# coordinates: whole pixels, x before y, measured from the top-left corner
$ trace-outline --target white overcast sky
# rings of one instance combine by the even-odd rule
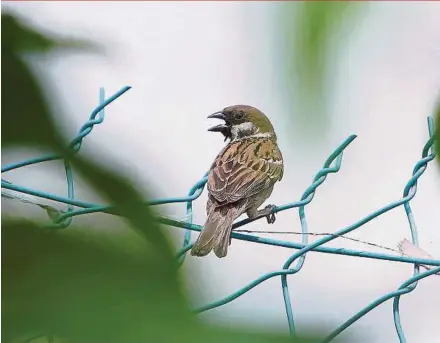
[[[344,38],[340,55],[330,67],[335,71],[331,107],[332,121],[324,140],[312,152],[290,137],[286,119],[290,107],[282,100],[276,52],[272,52],[275,33],[272,15],[279,3],[228,3],[72,2],[55,3],[21,2],[2,6],[15,9],[36,25],[51,31],[99,40],[108,47],[108,56],[78,55],[54,59],[45,64],[61,101],[53,106],[59,110],[58,122],[69,136],[73,136],[97,104],[99,87],[104,86],[108,95],[129,84],[134,88],[107,109],[105,122],[97,127],[83,145],[83,151],[131,177],[141,191],[152,190],[155,196],[183,196],[204,173],[223,144],[221,136],[205,131],[213,123],[206,119],[207,115],[229,105],[241,103],[254,105],[268,114],[278,132],[280,146],[285,156],[285,177],[272,194],[270,203],[281,204],[299,199],[329,154],[352,132],[360,136],[345,153],[341,172],[330,176],[306,209],[310,232],[335,232],[388,203],[399,198],[427,139],[426,117],[431,113],[440,88],[440,3],[370,3],[367,11]],[[300,331],[313,320],[319,320],[330,331],[376,298],[399,287],[412,273],[412,266],[350,257],[313,253],[308,255],[303,270],[289,279],[294,315]],[[191,270],[186,285],[196,305],[224,297],[266,272],[279,269],[292,251],[233,240],[226,260],[210,256],[204,259],[188,258],[186,265]],[[287,331],[287,326],[279,278],[268,281],[232,303],[210,313],[208,318],[226,323],[243,323]],[[440,315],[440,277],[435,276],[422,281],[414,292],[403,297],[401,303],[402,323],[409,343],[438,343],[438,322]],[[413,206],[421,247],[440,259],[440,172],[432,163],[421,179]],[[402,207],[366,225],[351,236],[394,248],[402,238],[410,238],[408,224]],[[368,336],[359,342],[375,343],[398,342],[393,323],[392,302],[387,302],[357,322],[347,333],[359,332]],[[61,166],[53,164],[46,167],[35,167],[7,175],[11,181],[65,195]],[[278,214],[277,222],[269,228],[263,220],[247,228],[298,232],[300,227],[296,210]],[[205,218],[206,193],[195,204],[195,222],[202,224]],[[368,246],[339,239],[330,245],[371,251]],[[185,205],[167,206],[168,214],[182,219]],[[36,153],[3,154],[3,163]],[[94,200],[80,181],[78,196],[86,200]],[[95,215],[83,220],[94,220],[110,216]],[[299,237],[286,235],[278,238],[299,240]]]

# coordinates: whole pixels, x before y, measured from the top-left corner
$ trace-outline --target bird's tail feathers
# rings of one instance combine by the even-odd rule
[[[208,254],[213,250],[217,257],[226,257],[229,244],[233,221],[242,214],[243,210],[242,207],[229,207],[227,208],[217,208],[210,212],[203,228],[191,251],[191,255],[196,256],[204,256]]]
[[[228,217],[221,229],[219,228],[217,232],[217,234],[214,241],[213,249],[216,256],[220,258],[225,257],[227,254],[231,239],[232,225],[236,217],[234,218]]]

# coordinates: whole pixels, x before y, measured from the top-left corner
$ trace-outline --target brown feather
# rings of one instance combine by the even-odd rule
[[[258,138],[252,137],[247,139],[242,139],[228,144],[219,154],[212,165],[208,177],[207,187],[209,194],[207,205],[207,212],[208,216],[205,225],[191,251],[191,255],[200,256],[206,256],[212,249],[218,257],[226,256],[230,240],[233,221],[246,211],[255,211],[271,193],[274,184],[283,177],[283,158],[274,139],[264,137]]]
[[[230,143],[217,157],[211,168],[208,178],[208,191],[219,203],[232,203],[251,196],[272,185],[276,182],[282,179],[283,173],[282,155],[274,141],[268,138],[253,138]]]
[[[213,250],[216,255],[220,258],[226,256],[229,244],[229,239],[232,229],[232,222],[243,213],[246,208],[247,200],[240,201],[239,203],[222,206],[214,206],[216,200],[209,196],[207,207],[208,216],[206,222],[191,251],[191,255],[196,256],[204,256],[208,254]]]

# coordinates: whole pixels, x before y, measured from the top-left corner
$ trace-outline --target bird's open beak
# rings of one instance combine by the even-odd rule
[[[212,118],[225,120],[225,116],[222,111],[218,112],[212,114],[207,117],[209,119],[211,119]]]
[[[208,131],[215,132],[222,132],[229,129],[229,127],[225,124],[220,124],[215,126],[214,126],[208,129]]]
[[[219,124],[208,129],[208,131],[215,132],[225,132],[228,130],[228,126],[225,124]],[[224,120],[226,119],[225,115],[220,111],[212,114],[207,117],[207,118],[212,119],[212,118]]]
[[[225,124],[220,124],[212,127],[208,129],[208,131],[215,132],[220,132],[225,136],[225,140],[231,136],[231,130],[230,125],[228,125],[225,121]],[[211,114],[207,118],[211,119],[212,118],[224,120],[226,121],[226,118],[222,111]]]

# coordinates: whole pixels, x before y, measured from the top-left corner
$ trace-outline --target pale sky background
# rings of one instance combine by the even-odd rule
[[[153,191],[155,197],[183,196],[204,173],[224,143],[221,136],[205,131],[213,123],[205,116],[229,105],[240,103],[254,105],[268,114],[278,133],[280,147],[285,157],[285,177],[276,187],[269,202],[279,204],[298,200],[328,156],[350,133],[360,135],[346,151],[340,172],[329,176],[306,210],[310,232],[333,232],[354,222],[373,211],[399,198],[428,137],[426,119],[432,112],[440,85],[440,3],[373,3],[344,38],[340,54],[331,64],[334,76],[331,107],[332,123],[313,151],[291,137],[286,119],[289,115],[289,105],[281,94],[277,52],[274,47],[277,3],[149,3],[145,2],[127,3],[31,3],[1,4],[17,10],[37,26],[55,32],[94,39],[108,46],[108,56],[79,55],[54,59],[40,65],[47,68],[61,102],[53,105],[59,113],[57,120],[69,138],[75,134],[97,104],[99,87],[104,86],[109,95],[128,84],[134,88],[107,108],[105,121],[85,140],[82,151],[130,177],[142,192]],[[411,265],[316,253],[307,254],[303,270],[289,279],[294,315],[299,332],[314,320],[323,323],[329,332],[376,298],[399,287],[412,273]],[[185,283],[195,306],[227,296],[264,273],[279,269],[293,251],[234,240],[226,258],[221,260],[212,255],[204,259],[188,258],[184,267],[190,274]],[[230,304],[203,315],[211,320],[233,325],[242,323],[287,332],[280,278],[273,278]],[[416,290],[401,299],[402,323],[408,342],[438,343],[438,320],[440,316],[440,277],[433,276],[420,282]],[[433,162],[420,180],[417,194],[412,206],[419,232],[420,246],[440,259],[440,172]],[[409,229],[402,207],[366,225],[351,236],[393,248],[404,238],[410,238]],[[357,332],[367,335],[360,342],[371,343],[398,342],[393,322],[392,305],[390,300],[361,319],[340,337]],[[4,177],[19,184],[65,195],[61,164],[51,163],[8,174]],[[296,231],[300,229],[297,210],[279,213],[276,224],[269,227],[264,220],[250,225],[249,229]],[[86,221],[104,230],[116,218],[104,215],[93,215],[74,220],[79,223]],[[195,222],[202,224],[205,218],[206,192],[194,204]],[[3,152],[2,163],[14,162],[38,152]],[[354,242],[339,239],[329,245],[369,251],[373,248]],[[166,207],[169,216],[183,219],[184,203]],[[78,182],[77,198],[96,202],[83,183]],[[286,235],[278,238],[300,240],[297,236]]]

